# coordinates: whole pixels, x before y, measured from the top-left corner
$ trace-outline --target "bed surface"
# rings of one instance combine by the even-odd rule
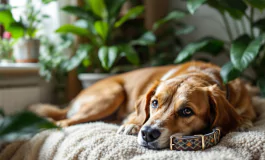
[[[188,152],[180,151],[170,151],[169,149],[159,150],[153,150],[147,149],[138,145],[136,136],[122,135],[115,134],[119,126],[100,122],[96,122],[68,127],[61,130],[50,130],[39,133],[29,140],[14,142],[6,146],[0,153],[0,160],[15,160],[19,159],[32,160],[38,159],[43,160],[59,160],[63,159],[65,160],[110,159],[116,160],[119,159],[186,159],[197,159],[195,160],[205,159],[209,160],[214,159],[227,159],[240,160],[265,159],[265,100],[254,96],[253,101],[255,108],[260,115],[250,130],[245,132],[232,132],[223,137],[218,145],[204,151],[192,151]]]

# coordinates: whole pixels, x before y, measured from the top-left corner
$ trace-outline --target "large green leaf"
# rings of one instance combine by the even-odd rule
[[[74,22],[74,26],[86,29],[88,28],[88,22],[86,20],[82,19],[78,19],[78,20]],[[93,28],[94,28],[94,27],[93,26]]]
[[[105,1],[106,5],[109,15],[110,19],[112,16],[112,18],[116,18],[120,13],[121,8],[126,1],[127,0],[115,0],[115,4],[112,0],[107,0]]]
[[[258,28],[264,32],[265,30],[265,18],[261,18],[263,19],[260,19],[254,22],[253,25],[253,26]]]
[[[121,18],[115,23],[115,27],[120,27],[122,24],[131,19],[135,19],[137,17],[141,14],[142,14],[144,10],[144,6],[137,6],[133,8],[132,8]]]
[[[257,8],[261,10],[265,9],[265,1],[263,0],[243,0],[250,5],[255,8]]]
[[[19,38],[23,37],[25,33],[25,29],[22,23],[16,22],[14,22],[10,24],[8,28],[5,29],[9,32],[10,32],[13,38]]]
[[[91,54],[90,52],[92,51],[93,47],[91,45],[87,44],[81,44],[83,45],[79,45],[78,50],[77,48],[76,54],[72,57],[71,58],[69,61],[64,61],[66,62],[62,63],[61,68],[67,71],[68,72],[72,70],[81,64],[82,62],[85,58],[89,58],[89,56],[87,55]]]
[[[235,68],[231,62],[229,62],[225,64],[221,69],[221,70],[220,74],[224,83],[227,84],[228,82],[237,78],[241,75],[241,72]]]
[[[131,42],[132,45],[137,45],[146,46],[154,44],[156,40],[156,36],[152,33],[154,32],[149,32],[151,31],[144,33],[140,38]]]
[[[195,26],[183,24],[181,26],[183,27],[179,29],[176,29],[175,34],[176,36],[189,34],[190,33],[194,31],[195,30]]]
[[[205,41],[201,41],[188,44],[178,55],[174,62],[175,63],[180,63],[186,61],[188,59],[194,54],[198,51],[199,51],[204,47],[206,46],[208,42],[204,40]]]
[[[72,14],[80,18],[86,19],[93,22],[95,18],[94,18],[92,13],[91,12],[84,9],[84,8],[76,6],[66,6],[62,8],[62,10],[70,14]]]
[[[187,8],[191,14],[195,14],[193,13],[207,0],[187,0]]]
[[[100,36],[103,40],[104,41],[106,41],[108,34],[109,30],[109,26],[107,22],[101,21],[96,21],[94,25],[94,27],[96,31]]]
[[[5,116],[4,110],[2,108],[0,108],[0,117],[4,117]],[[1,106],[2,107],[2,106]],[[1,125],[1,124],[0,124]]]
[[[210,0],[206,2],[212,7],[216,9],[223,14],[224,14],[225,11],[229,13],[229,15],[236,19],[241,19],[244,15],[247,8],[247,5],[241,0],[221,0],[223,1],[215,0]]]
[[[132,46],[128,45],[122,45],[124,46],[120,46],[120,50],[122,55],[126,57],[129,62],[135,65],[138,65],[140,61],[137,53]]]
[[[214,55],[220,52],[223,48],[224,43],[220,40],[212,38],[203,38],[203,39],[196,42],[191,43],[189,44],[181,51],[180,52],[174,62],[175,63],[180,63],[185,61],[192,57],[195,53],[201,51],[214,54]]]
[[[75,34],[79,36],[83,36],[90,37],[91,33],[85,28],[83,28],[73,25],[69,24],[65,24],[67,25],[64,25],[57,29],[56,32],[61,33],[65,33],[63,34],[70,33]]]
[[[224,48],[224,42],[221,40],[209,37],[207,37],[203,39],[208,42],[206,46],[201,49],[202,53],[203,52],[209,53],[215,56],[221,52]]]
[[[185,17],[186,13],[181,11],[176,10],[171,12],[167,15],[167,16],[155,22],[152,29],[153,31],[157,30],[160,26],[172,20],[177,20]]]
[[[4,24],[2,25],[6,28],[8,28],[11,23],[15,21],[12,15],[11,10],[3,9],[4,10],[0,10],[0,24]]]
[[[98,52],[98,56],[100,61],[103,68],[108,71],[113,65],[116,60],[118,56],[118,47],[114,46],[109,47],[105,46],[104,46],[100,48]]]
[[[238,38],[233,42],[231,47],[230,54],[231,62],[233,63],[234,67],[241,71],[245,70],[255,59],[257,56],[261,47],[263,38],[261,37],[259,37],[253,40],[248,36],[247,35],[243,35]]]
[[[265,78],[263,77],[262,77],[258,79],[257,84],[260,90],[262,96],[265,97]]]
[[[242,35],[232,42],[231,48],[230,51],[230,56],[231,62],[232,62],[234,66],[240,66],[241,62],[241,59],[242,55],[246,49],[251,40],[251,38],[247,35]],[[237,67],[235,68],[239,68],[241,67]]]
[[[2,122],[0,125],[0,141],[12,141],[18,138],[20,138],[26,135],[30,134],[34,134],[44,129],[57,128],[59,128],[57,126],[43,118],[40,117],[32,113],[27,111],[22,111],[24,112],[21,112],[11,116],[7,116],[0,122]]]
[[[56,0],[42,0],[42,3],[47,4],[51,2],[58,1]]]
[[[223,0],[219,2],[222,2],[225,7],[228,7],[232,9],[236,9],[242,12],[243,13],[246,11],[247,7],[247,5],[243,2],[245,1],[239,0],[232,0],[234,1],[228,0]]]
[[[108,18],[108,13],[104,0],[88,0],[88,2],[94,14],[100,17],[105,20],[106,20],[107,16]]]
[[[94,24],[84,19],[79,19],[74,23],[74,27],[75,26],[82,28],[88,29],[89,33],[93,34],[93,35],[97,35],[97,33],[94,27]],[[92,35],[88,35],[91,36],[92,36]]]
[[[117,59],[118,55],[118,53],[119,51],[117,46],[112,46],[108,48],[108,67],[111,68],[114,64]]]

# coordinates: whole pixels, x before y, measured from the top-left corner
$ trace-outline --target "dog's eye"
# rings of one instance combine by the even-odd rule
[[[152,108],[157,108],[158,106],[158,101],[157,100],[153,100],[152,103]]]
[[[184,117],[188,117],[192,115],[193,115],[193,113],[192,109],[188,108],[182,108],[184,109],[180,109],[178,112],[178,115]]]

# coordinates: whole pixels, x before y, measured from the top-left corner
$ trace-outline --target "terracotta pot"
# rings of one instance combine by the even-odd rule
[[[95,73],[82,73],[84,74],[80,74],[79,73],[78,78],[82,83],[82,86],[84,89],[90,86],[96,82],[102,79],[106,78],[110,76],[112,76],[112,74]]]
[[[14,56],[16,60],[16,62],[23,63],[37,63],[38,61],[39,56],[40,40],[36,39],[21,39],[17,44],[14,49]]]

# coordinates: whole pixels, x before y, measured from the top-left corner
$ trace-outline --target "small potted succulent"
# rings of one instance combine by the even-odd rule
[[[12,56],[14,42],[16,42],[11,38],[11,34],[8,32],[4,32],[3,36],[2,37],[1,39],[0,37],[0,63],[12,63],[13,61],[13,54]]]
[[[0,21],[4,26],[5,30],[10,31],[14,39],[19,39],[17,43],[14,47],[14,57],[17,63],[18,62],[26,63],[31,62],[38,62],[40,43],[40,41],[36,36],[38,29],[43,18],[47,18],[48,16],[41,13],[40,9],[37,9],[34,5],[32,1],[33,0],[27,0],[26,6],[25,6],[24,10],[24,14],[20,17],[19,21],[16,21],[13,16],[11,10],[16,9],[16,7],[8,6],[1,6],[0,13]]]

